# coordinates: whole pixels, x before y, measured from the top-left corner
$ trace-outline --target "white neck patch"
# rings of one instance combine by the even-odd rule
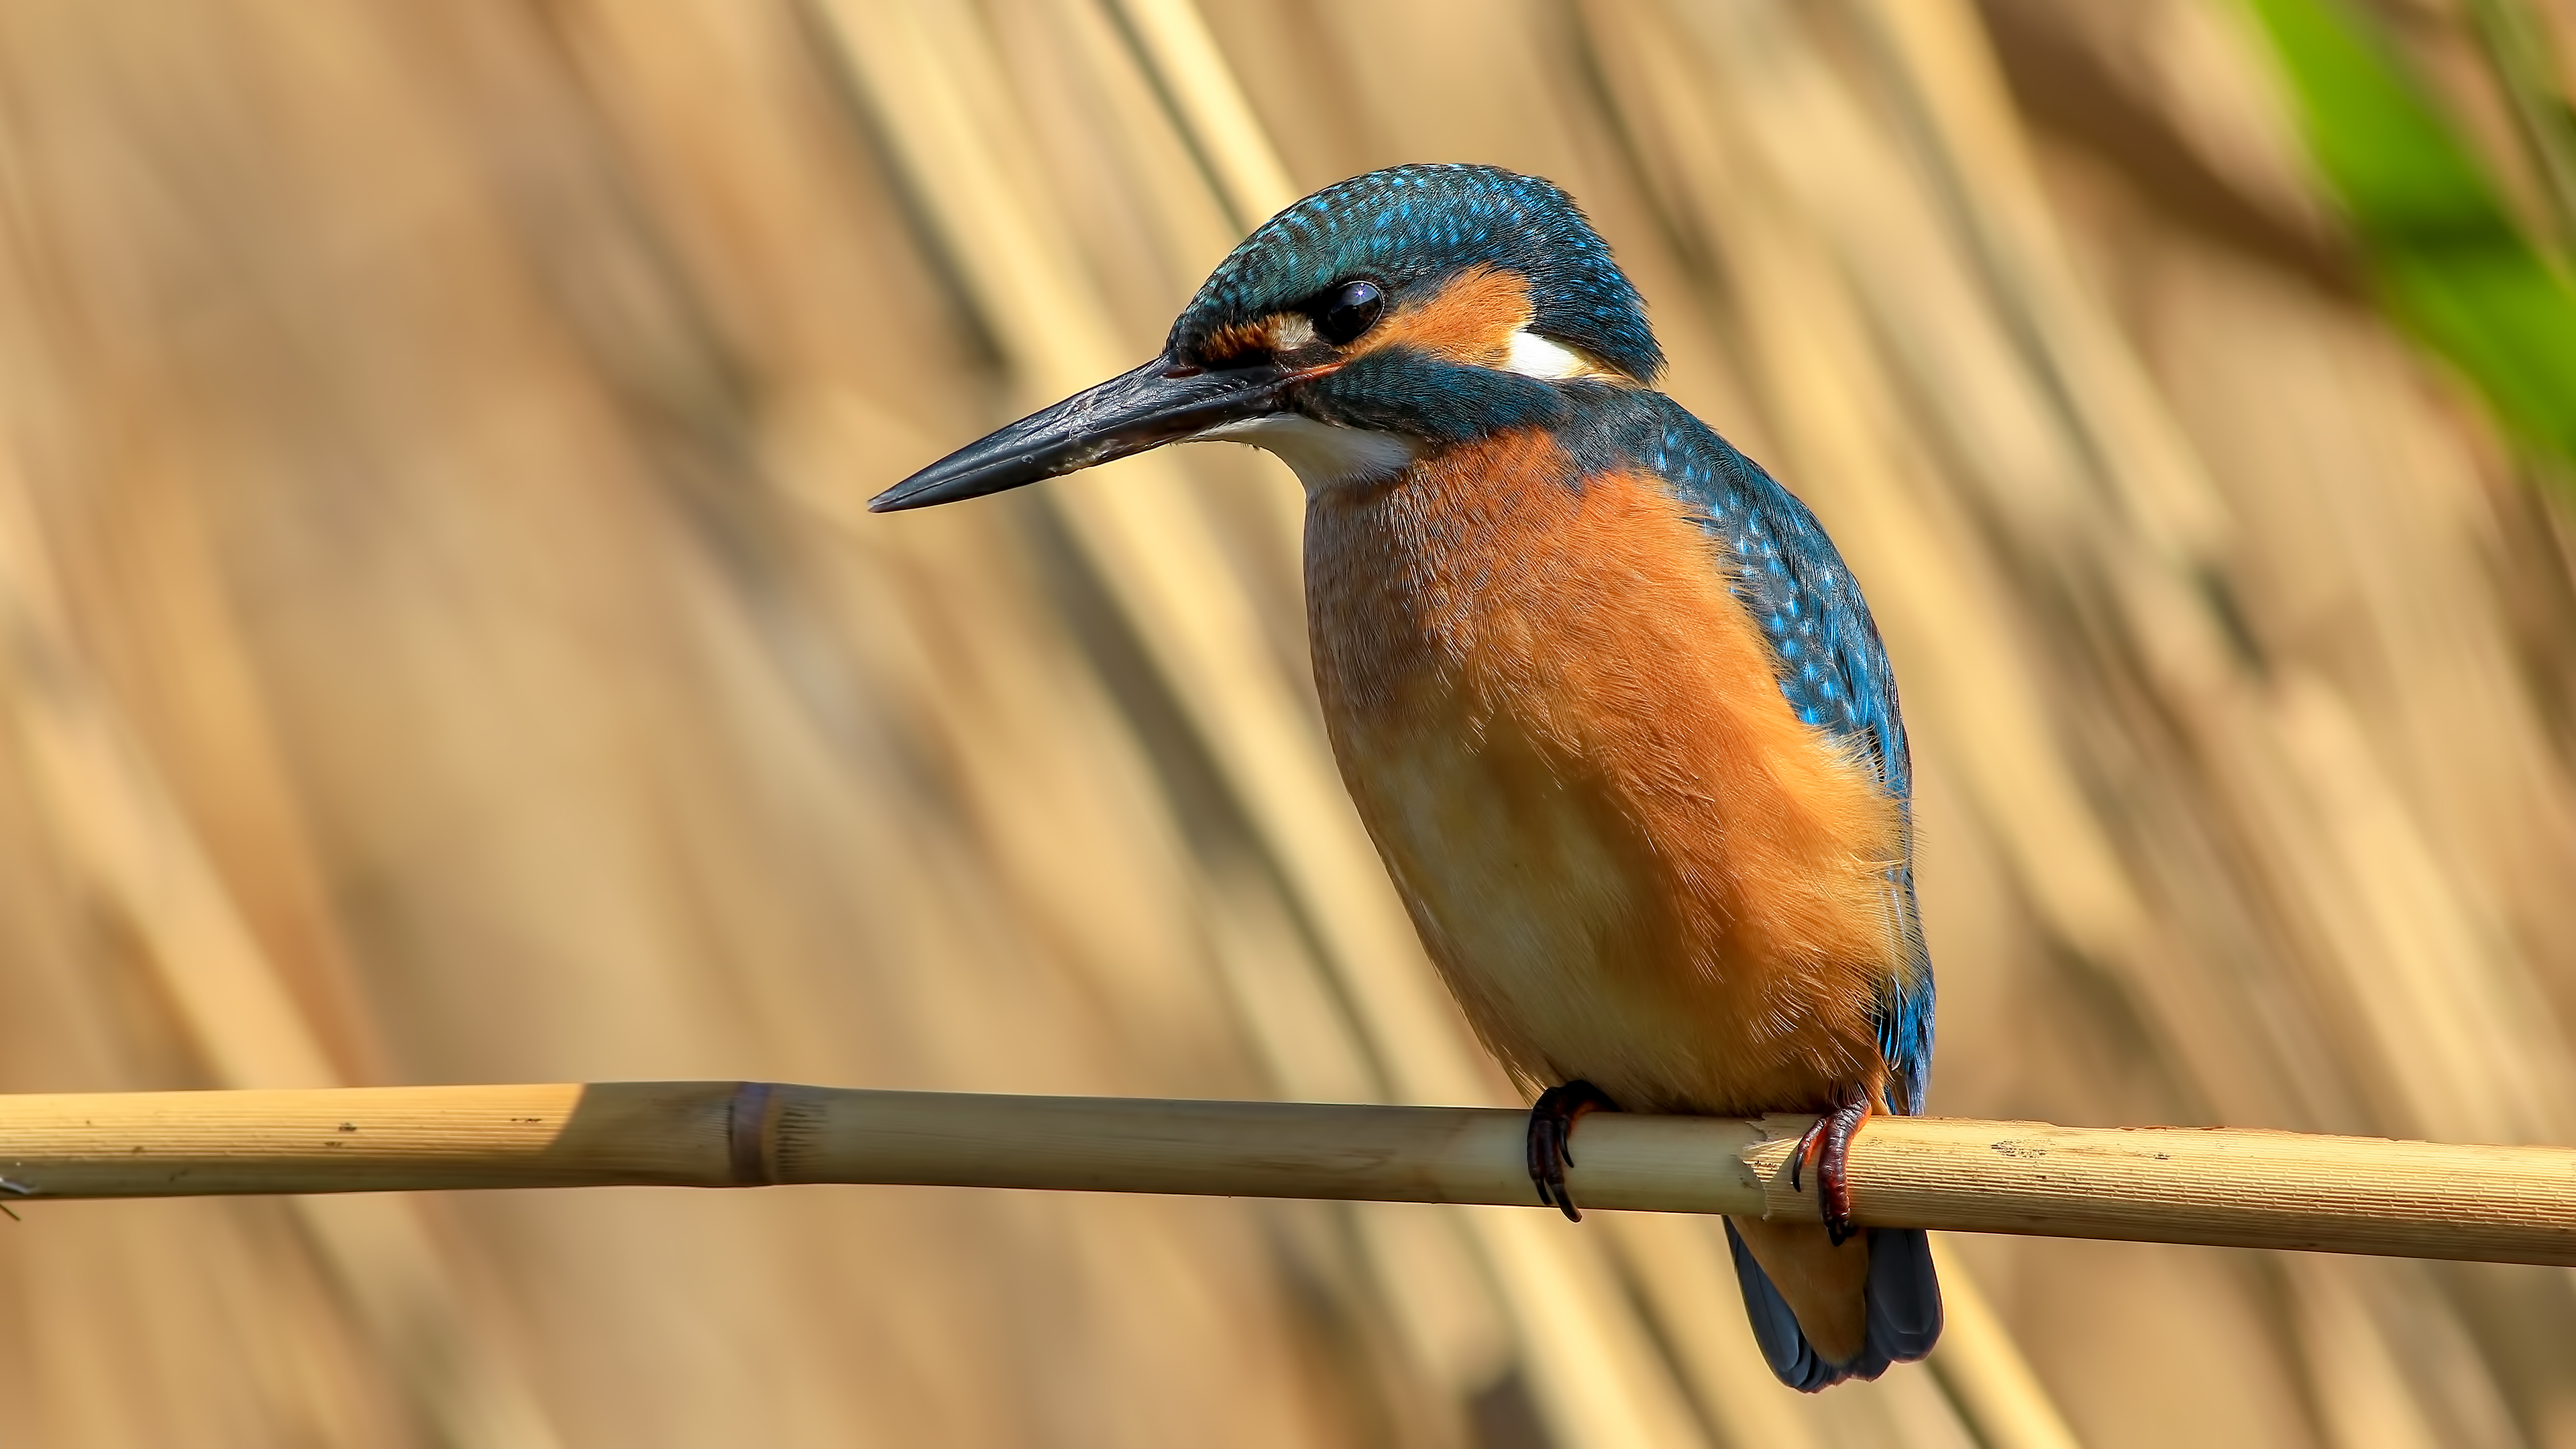
[[[1515,330],[1510,336],[1503,370],[1542,380],[1559,381],[1579,377],[1600,375],[1602,370],[1584,356],[1552,340],[1525,330]]]
[[[1279,413],[1225,423],[1194,435],[1189,441],[1233,441],[1271,451],[1294,470],[1310,497],[1334,486],[1378,480],[1396,474],[1421,455],[1419,443],[1397,434],[1328,424],[1294,413]]]

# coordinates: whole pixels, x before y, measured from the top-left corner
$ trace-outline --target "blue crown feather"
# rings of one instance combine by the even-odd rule
[[[1338,282],[1364,276],[1398,291],[1482,264],[1516,272],[1527,278],[1533,309],[1531,330],[1580,349],[1639,381],[1653,381],[1665,362],[1646,317],[1643,299],[1615,263],[1609,248],[1568,195],[1545,180],[1480,164],[1414,164],[1373,172],[1328,187],[1287,208],[1257,229],[1220,264],[1176,322],[1167,347],[1177,356],[1193,349],[1224,327],[1296,307]]]

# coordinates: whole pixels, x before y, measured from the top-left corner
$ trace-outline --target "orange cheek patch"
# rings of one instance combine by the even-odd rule
[[[1499,366],[1508,355],[1511,335],[1527,325],[1532,314],[1526,283],[1517,276],[1481,264],[1458,275],[1433,297],[1397,312],[1362,339],[1355,355],[1400,345],[1412,347],[1449,361],[1483,367]]]

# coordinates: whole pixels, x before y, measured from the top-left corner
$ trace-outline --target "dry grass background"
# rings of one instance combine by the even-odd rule
[[[1190,448],[976,506],[868,519],[868,493],[1012,414],[1148,355],[1194,282],[1252,222],[1305,188],[1401,159],[1485,159],[1553,176],[1584,200],[1652,301],[1679,395],[1813,502],[1869,587],[1904,680],[1922,780],[1925,906],[1944,991],[1935,1110],[2087,1123],[2202,1121],[2494,1141],[2576,1142],[2576,618],[2566,502],[2534,487],[2464,396],[2377,320],[2232,0],[1421,0],[688,0],[360,6],[293,0],[8,0],[0,29],[0,1086],[32,1090],[702,1076],[987,1090],[1470,1100],[1501,1092],[1437,993],[1330,773],[1304,674],[1293,484],[1248,451]],[[1953,1241],[1954,1333],[1932,1367],[1806,1401],[1769,1384],[1700,1224],[1613,1215],[819,1189],[33,1206],[0,1230],[0,1440],[31,1445],[2044,1445],[2576,1446],[2576,1280],[2556,1271],[2018,1240]],[[2394,7],[2475,113],[2461,14],[2426,0]]]

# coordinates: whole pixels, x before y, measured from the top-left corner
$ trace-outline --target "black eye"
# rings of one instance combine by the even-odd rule
[[[1378,319],[1384,307],[1383,292],[1375,282],[1355,280],[1346,283],[1329,295],[1315,314],[1316,329],[1326,340],[1337,345],[1349,343],[1368,330]]]

